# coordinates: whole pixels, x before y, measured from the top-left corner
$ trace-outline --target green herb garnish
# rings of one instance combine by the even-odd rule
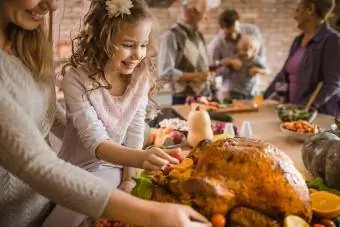
[[[326,191],[336,195],[340,196],[340,191],[336,190],[337,189],[332,189],[328,187],[324,184],[324,182],[322,178],[315,178],[314,180],[310,181],[308,181],[306,182],[308,187],[311,188],[315,189],[319,191]]]
[[[135,178],[133,179],[136,181],[136,185],[133,189],[131,193],[131,194],[135,196],[146,200],[150,200],[152,198],[153,190],[154,187],[153,186],[150,175],[149,175],[144,171],[143,171]]]

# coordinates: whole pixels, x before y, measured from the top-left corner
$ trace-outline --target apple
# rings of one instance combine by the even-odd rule
[[[168,175],[173,168],[172,166],[168,165],[162,170],[165,175]]]
[[[180,162],[182,162],[184,159],[184,155],[180,152],[178,151],[173,153],[172,152],[171,156],[176,159]]]
[[[183,141],[184,137],[184,136],[181,132],[174,130],[176,131],[172,131],[170,134],[170,136],[175,144],[179,144]]]

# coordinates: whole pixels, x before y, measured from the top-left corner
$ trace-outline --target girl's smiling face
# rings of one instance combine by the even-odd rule
[[[137,23],[133,23],[123,22],[120,26],[119,31],[115,37],[113,41],[116,47],[116,49],[113,56],[108,60],[107,64],[110,68],[115,70],[122,74],[132,74],[135,69],[146,56],[147,54],[150,32],[151,34],[152,22],[149,20],[144,20]]]

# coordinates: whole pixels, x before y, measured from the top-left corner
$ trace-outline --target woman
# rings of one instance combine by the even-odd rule
[[[0,180],[1,184],[0,199],[0,226],[40,226],[51,209],[51,200],[69,208],[95,218],[101,217],[121,220],[125,222],[142,226],[208,226],[209,224],[198,223],[190,220],[207,221],[203,217],[190,208],[177,205],[163,204],[140,200],[118,190],[113,190],[109,184],[84,170],[58,159],[45,140],[54,122],[56,106],[54,87],[52,81],[52,58],[51,47],[46,38],[42,25],[46,14],[51,10],[56,10],[56,0],[2,0],[0,4],[0,136]],[[162,168],[164,163],[168,163],[172,160],[169,155],[161,150],[151,150],[144,152],[131,152],[131,156],[121,160],[121,164],[132,165],[140,169],[152,158],[162,159],[162,164],[157,167]]]
[[[289,56],[283,68],[270,85],[264,94],[265,98],[271,97],[277,93],[283,93],[287,102],[300,105],[305,105],[320,81],[324,84],[312,105],[322,113],[332,115],[340,115],[340,109],[340,37],[329,25],[326,21],[334,8],[335,4],[334,0],[301,0],[295,14],[295,19],[302,34],[297,37],[292,44]]]

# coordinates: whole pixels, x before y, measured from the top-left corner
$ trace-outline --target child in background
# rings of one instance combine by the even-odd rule
[[[238,59],[226,59],[222,60],[221,64],[228,67],[230,71],[228,80],[229,84],[229,99],[246,99],[250,100],[261,93],[260,88],[260,75],[266,76],[270,73],[268,69],[262,64],[257,54],[259,50],[260,45],[257,39],[252,36],[242,35],[237,44],[237,52]]]

